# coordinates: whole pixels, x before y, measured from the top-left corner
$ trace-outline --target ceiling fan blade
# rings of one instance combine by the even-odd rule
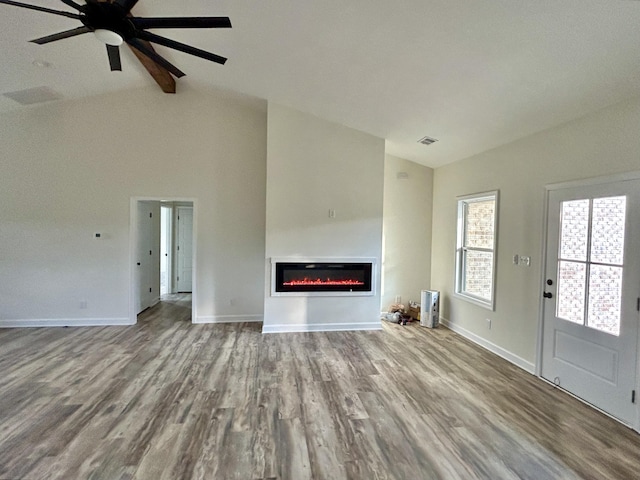
[[[231,28],[231,23],[229,17],[165,17],[145,18],[135,17],[130,19],[135,27],[139,29],[168,28]]]
[[[165,59],[156,52],[147,48],[138,38],[131,38],[126,40],[128,44],[135,48],[158,64],[166,69],[170,72],[175,76],[180,78],[186,75],[181,71]]]
[[[218,55],[184,44],[146,31],[139,31],[135,33],[138,37],[148,41],[190,54],[196,56],[221,64],[225,63],[227,59]]]
[[[35,39],[29,42],[34,43],[41,45],[49,43],[55,41],[80,35],[91,32],[91,29],[85,26],[80,27],[66,31]]]
[[[33,5],[23,3],[10,0],[0,0],[0,3],[5,4],[11,5],[24,8],[57,15],[75,19],[80,20],[81,18],[78,14],[57,10],[50,9]]]
[[[130,45],[127,45],[131,51],[141,64],[147,71],[164,93],[171,94],[176,94],[176,80],[168,70],[161,66],[137,49]],[[155,50],[152,44],[144,40],[138,40],[150,50],[155,51]]]
[[[120,52],[118,46],[106,45],[109,61],[111,71],[122,71]]]
[[[72,0],[61,0],[62,2],[71,7],[79,11],[84,11],[84,6],[79,4]]]

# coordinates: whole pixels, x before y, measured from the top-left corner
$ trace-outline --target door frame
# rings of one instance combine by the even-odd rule
[[[156,201],[161,203],[166,202],[177,202],[192,203],[193,207],[192,248],[192,292],[191,323],[195,323],[197,316],[197,284],[196,280],[197,266],[196,258],[197,252],[197,209],[198,211],[197,199],[193,198],[164,196],[160,197],[146,196],[136,196],[130,198],[129,249],[129,283],[128,287],[129,297],[129,318],[131,324],[137,324],[137,316],[135,302],[135,294],[134,290],[136,287],[134,266],[136,262],[136,247],[138,236],[138,222],[137,203],[141,201]]]
[[[553,384],[542,377],[542,360],[544,325],[544,302],[543,293],[547,276],[546,268],[548,227],[548,212],[550,192],[568,188],[585,187],[613,183],[640,180],[640,170],[631,172],[567,181],[545,185],[541,234],[541,249],[540,264],[541,268],[538,292],[539,303],[538,314],[538,329],[535,366],[535,375],[545,382]],[[640,329],[639,327],[636,360],[636,377],[635,382],[640,394]],[[636,400],[635,417],[630,427],[640,433],[640,401]],[[566,393],[619,422],[618,419],[589,403],[565,390]]]

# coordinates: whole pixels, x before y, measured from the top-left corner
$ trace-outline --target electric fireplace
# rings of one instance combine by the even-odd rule
[[[295,261],[288,259],[284,261],[273,261],[272,262],[272,296],[292,295],[311,296],[315,295],[326,296],[336,295],[340,296],[349,295],[373,295],[373,282],[374,264],[371,260],[366,262],[358,261],[363,259],[351,259],[347,261],[328,261],[328,259]]]

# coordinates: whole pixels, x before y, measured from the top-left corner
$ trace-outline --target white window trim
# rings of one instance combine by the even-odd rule
[[[459,298],[492,311],[495,311],[496,283],[496,269],[497,251],[499,196],[499,191],[495,190],[486,192],[461,196],[457,197],[457,234],[456,251],[455,282],[454,295]],[[464,226],[464,205],[469,201],[481,201],[491,199],[495,199],[494,220],[494,231],[492,251],[493,252],[492,275],[491,299],[489,300],[461,291],[461,287],[463,282],[463,255],[464,235],[465,231]]]

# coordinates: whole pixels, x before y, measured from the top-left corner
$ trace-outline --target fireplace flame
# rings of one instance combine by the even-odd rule
[[[339,285],[364,285],[364,282],[357,280],[348,279],[342,280],[333,280],[329,278],[325,279],[321,279],[319,278],[315,279],[305,278],[304,279],[294,280],[287,282],[283,282],[283,286],[297,286],[320,285],[336,286]]]

